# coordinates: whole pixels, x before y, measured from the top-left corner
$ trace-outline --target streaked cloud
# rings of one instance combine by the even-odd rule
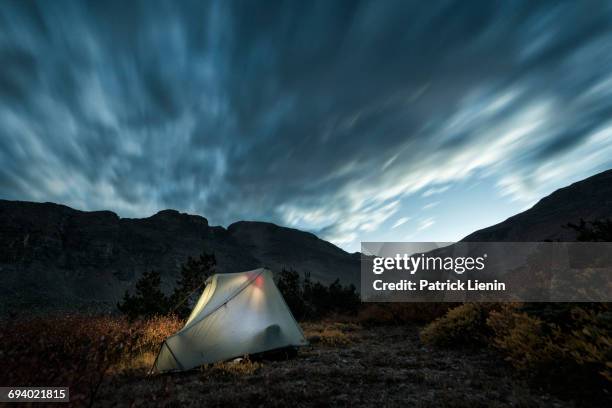
[[[420,221],[418,226],[417,231],[421,231],[425,230],[429,228],[435,224],[435,219],[430,217],[431,218],[427,218]]]
[[[428,189],[423,192],[421,196],[424,197],[429,197],[433,195],[440,194],[445,192],[451,187],[449,186],[438,187],[440,188],[433,187]]]
[[[391,228],[394,229],[402,225],[403,225],[411,219],[410,217],[401,217],[393,224]]]
[[[352,251],[361,239],[379,236],[383,225],[393,225],[392,235],[406,232],[392,221],[398,214],[412,214],[416,231],[435,230],[441,212],[471,201],[468,185],[486,182],[492,196],[500,196],[520,209],[555,189],[612,166],[612,26],[609,2],[570,3],[521,1],[496,4],[489,2],[310,2],[156,1],[138,2],[8,1],[0,9],[0,188],[1,198],[59,202],[81,209],[110,209],[124,216],[146,216],[165,207],[202,214],[213,224],[227,224],[240,219],[263,220],[310,230]]]

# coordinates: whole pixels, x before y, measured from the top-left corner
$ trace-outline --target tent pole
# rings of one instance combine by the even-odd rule
[[[148,375],[152,375],[153,373],[153,371],[157,362],[162,349],[164,344],[165,344],[165,340],[160,346],[158,352],[151,368],[148,373]]]
[[[181,371],[184,371],[184,367],[183,366],[177,358],[168,344],[164,341],[164,343],[170,352],[174,359],[178,365]]]
[[[247,282],[240,288],[228,297],[225,302],[221,304],[197,320],[192,321],[189,325],[191,327],[205,319],[223,307],[233,299],[254,282],[256,278],[260,276],[263,272],[263,270],[260,272]],[[182,330],[187,326],[185,326]]]
[[[206,284],[206,280],[203,282],[186,296],[186,297],[173,307],[169,314],[171,314],[175,312],[178,308],[180,306],[187,300],[197,291],[204,285]]]

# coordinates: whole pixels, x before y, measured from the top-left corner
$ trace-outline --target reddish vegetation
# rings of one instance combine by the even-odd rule
[[[129,322],[125,319],[105,316],[97,317],[72,315],[72,316],[37,318],[25,320],[11,320],[3,322],[3,329],[0,333],[0,343],[2,347],[0,354],[0,384],[5,385],[34,386],[69,386],[71,401],[77,403],[88,404],[94,396],[106,373],[114,367],[123,364],[126,360],[157,349],[165,337],[179,329],[182,323],[173,318],[158,318],[145,321]]]
[[[450,305],[428,304],[371,304],[363,307],[359,315],[352,317],[334,316],[322,321],[301,323],[310,345],[300,349],[297,357],[287,360],[251,360],[217,363],[184,373],[146,376],[159,347],[166,337],[180,329],[182,322],[175,318],[160,318],[131,322],[119,317],[99,316],[63,316],[3,321],[0,336],[0,385],[69,386],[72,405],[118,406],[201,406],[204,400],[208,406],[241,406],[247,404],[274,406],[316,406],[337,405],[360,406],[433,406],[505,407],[516,406],[609,406],[609,398],[580,401],[560,400],[541,390],[535,390],[503,360],[497,349],[515,350],[532,355],[520,326],[504,324],[502,317],[513,317],[512,322],[523,315],[472,313],[485,307],[481,305],[463,305],[446,314]],[[479,332],[491,320],[496,332],[504,334],[491,348],[485,345],[493,341]],[[461,339],[482,339],[468,349],[455,347]],[[595,332],[592,323],[585,334],[609,342],[608,338]],[[430,320],[440,317],[424,329],[413,320]],[[454,347],[435,348],[432,343],[450,344]],[[601,349],[592,352],[579,355],[591,359]],[[456,336],[447,342],[447,336]]]

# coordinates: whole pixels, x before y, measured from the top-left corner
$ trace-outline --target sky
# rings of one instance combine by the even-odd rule
[[[509,1],[427,2],[395,1],[164,1],[125,2],[0,0],[0,199],[59,202],[81,210],[111,210],[123,217],[147,217],[166,207],[205,216],[212,225],[227,225],[239,220],[267,221],[312,232],[351,252],[359,249],[361,241],[453,241],[524,210],[554,190],[612,167],[612,2]]]

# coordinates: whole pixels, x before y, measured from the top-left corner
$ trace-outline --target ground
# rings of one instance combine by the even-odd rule
[[[281,406],[306,407],[349,406],[379,407],[384,406],[454,407],[572,407],[573,403],[560,400],[542,391],[531,388],[497,357],[486,350],[439,350],[423,346],[418,337],[419,326],[414,325],[387,327],[365,327],[351,323],[323,322],[302,325],[311,345],[300,349],[296,358],[278,361],[252,361],[248,359],[204,367],[186,373],[146,376],[147,358],[139,369],[119,370],[110,372],[97,394],[94,406],[182,406],[205,407],[224,406]]]

